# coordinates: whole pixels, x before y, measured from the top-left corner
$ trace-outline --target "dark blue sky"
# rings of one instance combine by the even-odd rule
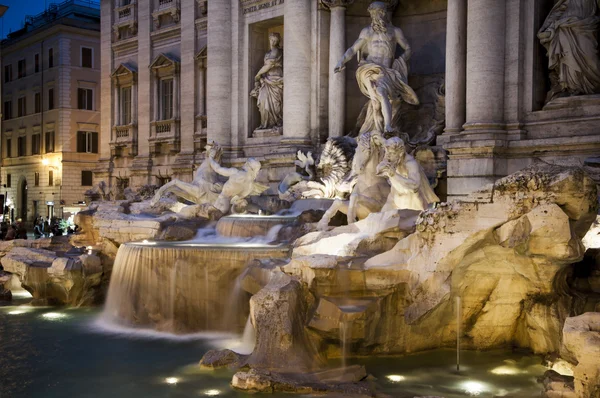
[[[45,6],[50,4],[53,2],[59,3],[64,0],[55,1],[51,0],[0,0],[0,4],[8,6],[9,8],[0,22],[0,28],[3,24],[2,35],[3,39],[12,30],[13,32],[23,27],[23,23],[26,15],[35,15],[45,10]]]

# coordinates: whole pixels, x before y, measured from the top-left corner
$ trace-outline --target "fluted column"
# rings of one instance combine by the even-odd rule
[[[458,133],[461,131],[466,120],[466,81],[467,27],[467,0],[448,0],[447,17],[446,60],[446,75],[445,79],[446,97],[446,125],[445,132],[451,134]]]
[[[232,86],[231,82],[232,74],[231,0],[209,0],[208,5],[208,20],[207,69],[207,111],[208,125],[207,138],[209,142],[214,140],[223,146],[226,151],[231,149],[231,97]]]
[[[176,162],[189,163],[194,150],[195,112],[195,88],[193,82],[195,77],[196,67],[195,57],[196,53],[195,45],[196,37],[195,28],[196,10],[197,6],[195,1],[181,1],[181,58],[180,73],[178,77],[179,97],[175,96],[177,103],[177,116],[180,120],[180,143],[181,145],[179,158]],[[191,174],[191,166],[189,170]]]
[[[289,144],[310,144],[310,106],[311,84],[311,21],[310,17],[311,11],[311,0],[294,0],[285,2],[284,11],[284,84],[283,123],[283,142]],[[209,60],[213,56],[209,47]]]
[[[495,0],[468,0],[467,24],[469,31],[467,37],[467,83],[466,94],[467,98],[465,130],[471,133],[493,133],[503,129],[504,117],[504,95],[505,21],[506,2]]]

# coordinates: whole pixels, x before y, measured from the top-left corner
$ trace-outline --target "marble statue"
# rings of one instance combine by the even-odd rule
[[[374,132],[362,133],[358,138],[358,145],[353,159],[351,172],[340,185],[340,189],[351,191],[349,200],[335,200],[331,206],[325,213],[317,226],[320,231],[327,228],[330,221],[339,211],[347,215],[349,224],[365,218],[371,213],[380,212],[390,191],[390,186],[385,177],[377,175],[377,168],[384,156],[384,140],[380,133]]]
[[[197,169],[192,182],[188,183],[178,180],[172,180],[157,190],[151,202],[152,207],[156,205],[160,199],[171,193],[178,197],[196,204],[214,203],[218,198],[222,190],[223,186],[217,173],[214,168],[214,165],[219,165],[223,150],[217,143],[212,142],[206,145],[206,158]]]
[[[546,48],[549,61],[551,88],[547,96],[547,102],[558,97],[592,94],[600,92],[600,57],[598,53],[598,31],[600,24],[600,19],[597,0],[558,0],[552,9],[538,33],[541,44]]]
[[[282,127],[283,121],[283,51],[280,45],[281,36],[277,33],[273,33],[269,34],[270,50],[264,55],[264,65],[258,72],[255,77],[255,86],[250,95],[257,99],[257,104],[261,117],[261,123],[258,129],[277,129]]]
[[[351,193],[344,188],[347,184],[342,183],[351,171],[351,164],[356,148],[356,140],[350,137],[333,137],[328,139],[317,161],[309,151],[306,155],[299,150],[295,164],[300,170],[286,175],[279,185],[279,198],[290,202],[299,199],[317,198],[330,199],[344,199]]]
[[[261,168],[260,162],[253,158],[248,158],[242,169],[222,167],[215,159],[209,157],[208,160],[212,168],[217,173],[228,178],[216,200],[212,205],[224,214],[232,210],[232,212],[239,212],[244,210],[248,203],[246,200],[247,196],[259,195],[270,187],[254,182]]]
[[[431,187],[428,178],[423,169],[416,159],[406,152],[404,141],[397,137],[393,137],[385,141],[385,155],[383,160],[377,167],[377,174],[386,177],[391,185],[391,189],[384,206],[381,211],[408,209],[417,210],[426,210],[430,205],[439,201],[439,199]]]
[[[419,100],[415,92],[408,84],[408,64],[411,54],[411,49],[401,29],[392,25],[388,15],[388,5],[379,1],[371,3],[368,9],[372,19],[371,26],[364,28],[356,41],[345,53],[334,69],[335,74],[345,68],[345,65],[356,53],[360,62],[356,74],[357,82],[362,93],[370,99],[368,103],[364,122],[359,133],[374,131],[382,133],[394,133],[396,129],[393,125],[394,114],[398,111],[402,100],[412,105],[419,105]],[[405,51],[399,58],[394,59],[397,44]],[[365,53],[367,58],[362,59]]]

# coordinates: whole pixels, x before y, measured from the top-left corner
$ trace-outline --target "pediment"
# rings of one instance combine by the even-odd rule
[[[128,76],[126,75],[135,76],[137,73],[137,69],[133,66],[126,63],[122,63],[115,69],[111,75],[111,77],[115,78],[117,77]]]
[[[179,60],[173,56],[169,54],[161,53],[156,57],[150,65],[150,69],[156,69],[172,67],[177,67],[179,64]]]
[[[195,59],[198,61],[202,60],[207,58],[207,46],[203,46],[197,54],[196,53]]]

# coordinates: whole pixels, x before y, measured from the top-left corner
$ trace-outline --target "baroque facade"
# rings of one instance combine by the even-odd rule
[[[38,15],[27,17],[24,28],[10,34],[2,44],[2,83],[2,193],[7,195],[12,219],[20,218],[31,223],[37,216],[50,217],[67,217],[85,206],[85,191],[92,187],[93,171],[98,161],[100,122],[100,11],[98,5],[86,0],[69,0]]]
[[[274,187],[294,166],[297,150],[318,152],[329,138],[357,134],[368,117],[367,97],[355,80],[360,52],[335,74],[336,63],[369,23],[369,0],[152,0],[148,1],[102,0],[102,121],[101,160],[95,172],[95,182],[104,180],[112,186],[162,185],[174,177],[189,183],[207,142],[217,141],[224,150],[223,162],[239,166],[250,156],[262,162],[260,181]],[[552,40],[560,33],[561,23],[553,0],[457,0],[407,1],[385,0],[391,22],[402,30],[404,41],[395,55],[405,63],[402,74],[415,95],[394,108],[393,127],[416,145],[425,143],[436,147],[437,164],[447,164],[443,198],[459,198],[484,185],[540,160],[545,162],[578,165],[600,151],[600,99],[593,75],[599,63],[593,52],[584,56],[589,83],[577,84],[570,75],[560,81],[562,68],[552,63]],[[581,34],[588,38],[598,12],[594,0],[569,1],[571,17],[584,21]],[[594,49],[593,37],[573,48]]]

